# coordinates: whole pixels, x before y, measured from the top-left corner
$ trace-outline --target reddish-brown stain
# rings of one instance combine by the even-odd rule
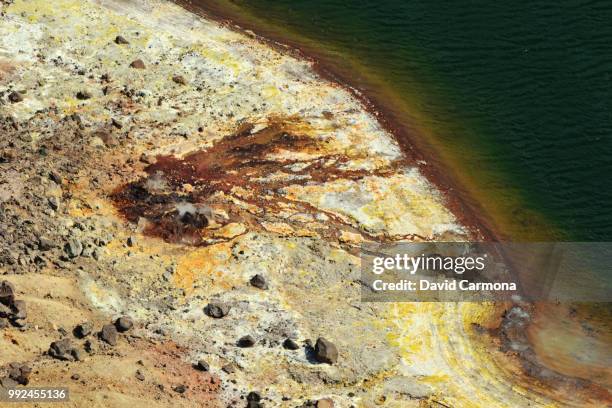
[[[284,187],[309,183],[321,183],[340,179],[357,180],[370,175],[391,175],[397,168],[399,161],[390,167],[374,171],[339,169],[351,159],[344,154],[330,153],[326,142],[294,131],[295,119],[285,118],[271,118],[266,127],[255,131],[252,124],[243,124],[232,134],[218,141],[208,148],[189,154],[182,158],[171,156],[158,156],[156,162],[146,168],[147,176],[141,179],[123,186],[114,193],[112,198],[122,214],[130,221],[136,223],[143,218],[148,221],[144,233],[169,241],[195,245],[209,244],[216,229],[231,222],[239,222],[248,226],[252,230],[262,229],[261,221],[273,222],[280,221],[298,228],[304,228],[304,224],[277,216],[285,208],[297,213],[314,214],[323,212],[305,202],[289,200],[280,192]],[[316,230],[322,237],[337,238],[341,229],[356,230],[336,215],[325,213],[329,219],[324,228]],[[291,159],[269,159],[270,154],[283,151],[308,153],[312,159],[303,160]],[[273,179],[265,178],[276,173],[282,173],[289,178]],[[212,214],[220,211],[227,213],[227,219]],[[299,169],[288,169],[293,164],[301,164]],[[330,222],[338,228],[328,228]],[[251,207],[238,204],[236,200]],[[363,235],[369,235],[363,231],[358,231]]]

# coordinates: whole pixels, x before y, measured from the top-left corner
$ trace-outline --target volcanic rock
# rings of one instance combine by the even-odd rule
[[[16,92],[12,92],[8,97],[9,101],[13,103],[17,103],[23,101],[23,97],[20,93]]]
[[[82,100],[86,100],[91,98],[92,96],[92,95],[89,91],[85,90],[83,90],[78,92],[77,91],[76,97],[77,99]]]
[[[268,289],[268,285],[265,279],[262,275],[258,274],[255,274],[250,280],[250,284],[253,286],[263,290]]]
[[[228,304],[221,302],[211,302],[204,308],[204,312],[209,316],[215,318],[222,318],[226,316],[229,312],[231,308]]]
[[[237,346],[243,348],[247,348],[251,347],[255,345],[256,341],[251,335],[247,335],[242,337],[237,341]]]
[[[116,328],[115,325],[109,324],[107,324],[103,326],[101,331],[99,335],[101,340],[105,341],[107,343],[112,346],[116,346],[118,338],[118,333]]]
[[[182,384],[176,386],[172,389],[177,393],[182,394],[186,392],[188,387],[186,385]]]
[[[125,332],[129,330],[133,327],[133,323],[132,319],[128,316],[122,316],[115,321],[115,325],[118,331],[121,332]]]
[[[12,314],[12,310],[9,306],[3,305],[5,304],[0,303],[0,318],[7,318],[11,316]]]
[[[27,385],[29,381],[29,376],[32,370],[30,367],[24,364],[15,363],[11,363],[10,368],[8,373],[9,377],[16,382],[21,385]]]
[[[260,393],[259,392],[251,391],[247,396],[247,401],[254,401],[258,402],[261,401],[262,398]]]
[[[73,332],[77,338],[82,338],[86,337],[92,333],[93,329],[93,325],[89,322],[85,322],[76,326]]]
[[[288,338],[283,342],[283,346],[285,349],[292,350],[298,350],[300,347],[295,341],[289,338]]]
[[[129,41],[122,36],[121,35],[117,35],[114,41],[117,44],[122,45],[129,44]]]
[[[198,370],[206,372],[210,370],[210,367],[208,363],[204,360],[199,360],[195,366]]]
[[[75,349],[71,341],[67,338],[50,343],[51,344],[48,353],[52,357],[61,360],[71,360],[75,359],[74,355]]]
[[[131,68],[138,69],[145,69],[145,65],[143,61],[140,59],[136,59],[138,60],[134,60],[130,65]]]
[[[172,79],[173,81],[174,82],[178,84],[185,85],[187,84],[187,80],[181,75],[174,75]]]
[[[0,284],[0,303],[1,303],[7,306],[12,304],[15,299],[14,297],[15,291],[13,284],[7,281],[2,281]]]
[[[314,349],[315,355],[316,360],[322,363],[333,364],[337,362],[338,356],[338,352],[336,347],[333,343],[321,337],[317,339]]]
[[[42,235],[39,239],[38,246],[39,250],[44,251],[48,251],[56,247],[56,246],[55,242],[48,238]]]
[[[83,247],[82,243],[78,240],[74,238],[72,238],[68,240],[68,241],[65,245],[64,249],[67,255],[71,258],[75,258],[79,256],[80,256],[83,251]]]

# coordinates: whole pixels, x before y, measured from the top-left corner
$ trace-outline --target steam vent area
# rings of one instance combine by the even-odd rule
[[[427,241],[466,241],[478,237],[478,231],[461,224],[442,193],[421,172],[422,164],[405,155],[392,136],[351,90],[321,78],[310,62],[243,32],[193,14],[171,2],[156,0],[0,0],[0,381],[0,388],[15,385],[69,387],[71,400],[53,406],[75,407],[549,407],[566,406],[599,407],[610,398],[603,369],[577,373],[561,361],[554,370],[547,369],[526,337],[531,305],[480,303],[361,303],[359,247],[366,242]]]

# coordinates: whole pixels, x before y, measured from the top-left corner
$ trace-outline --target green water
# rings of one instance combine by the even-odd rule
[[[505,2],[475,1],[465,2],[389,0],[369,1],[311,0],[232,0],[233,5],[300,43],[316,44],[338,65],[358,66],[354,80],[359,86],[360,72],[366,72],[399,96],[419,128],[426,129],[434,145],[441,146],[445,155],[487,208],[503,212],[503,222],[514,238],[521,238],[521,230],[527,235],[568,240],[607,241],[612,231],[612,3],[592,1]]]

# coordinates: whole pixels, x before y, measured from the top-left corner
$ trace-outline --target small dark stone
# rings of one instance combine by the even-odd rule
[[[120,332],[124,332],[128,331],[133,327],[133,323],[132,319],[128,316],[122,316],[115,321],[115,325],[118,331]]]
[[[145,69],[145,65],[143,61],[141,59],[137,59],[130,64],[130,67],[136,69]]]
[[[129,41],[122,36],[121,35],[117,35],[115,39],[115,43],[121,45],[129,44]]]
[[[71,377],[72,380],[76,381],[80,379],[80,375],[75,373],[75,375],[74,373]]]
[[[172,389],[177,393],[182,394],[186,392],[187,390],[187,386],[183,384],[181,384],[176,386]]]
[[[132,236],[129,236],[126,242],[129,247],[131,247],[135,246],[137,241],[136,237]]]
[[[223,371],[228,374],[231,374],[236,372],[236,367],[234,364],[230,363],[228,364],[227,364],[222,367],[222,371]]]
[[[72,355],[72,351],[74,348],[70,340],[66,338],[66,339],[59,340],[51,343],[50,348],[48,352],[51,357],[62,360],[71,360],[75,357]]]
[[[298,350],[300,347],[295,341],[289,338],[288,338],[283,342],[283,346],[285,349],[292,350]]]
[[[173,82],[183,85],[187,85],[187,80],[181,75],[174,75],[172,78]]]
[[[92,333],[93,329],[93,325],[89,322],[85,322],[76,326],[73,332],[76,337],[81,338],[82,338],[86,337]]]
[[[242,337],[237,341],[237,345],[238,347],[247,348],[252,347],[255,345],[256,341],[251,335],[247,335]]]
[[[228,304],[220,302],[211,302],[204,308],[204,312],[209,316],[215,318],[222,318],[226,316],[229,312],[231,308]]]
[[[84,343],[84,348],[87,353],[92,354],[96,351],[96,348],[94,343],[90,340],[86,340]]]
[[[39,250],[44,251],[48,251],[56,247],[56,243],[50,239],[44,236],[40,236],[39,239],[38,246]]]
[[[143,381],[145,380],[145,376],[144,375],[140,370],[137,370],[135,374],[135,376],[139,381]]]
[[[26,319],[27,315],[27,310],[25,301],[21,300],[15,300],[12,305],[11,310],[12,308],[12,314],[11,318],[13,319],[20,320]]]
[[[100,338],[107,343],[112,346],[114,346],[117,344],[118,334],[117,330],[115,326],[111,324],[107,324],[102,327],[102,329],[100,333]]]
[[[247,401],[253,401],[257,402],[261,401],[262,398],[260,393],[259,392],[251,391],[247,396]]]
[[[15,298],[15,289],[13,284],[6,280],[1,282],[0,283],[0,303],[9,306],[14,302]]]
[[[23,96],[18,92],[12,92],[8,97],[9,101],[13,103],[17,103],[23,101]]]
[[[12,317],[12,311],[11,307],[5,305],[1,303],[0,304],[0,317],[5,318],[9,318],[11,315]]]
[[[32,371],[30,367],[24,364],[15,363],[11,363],[10,368],[8,374],[9,374],[9,378],[15,381],[21,385],[27,385],[29,381],[29,376]]]
[[[256,274],[250,279],[250,283],[251,285],[260,289],[265,290],[269,288],[265,279],[262,275],[258,274]]]
[[[209,365],[205,360],[199,360],[196,365],[195,367],[199,370],[202,371],[207,372],[210,370],[210,366]]]
[[[91,98],[92,96],[90,92],[86,90],[82,90],[82,91],[77,92],[76,97],[77,99],[82,100],[86,100]]]
[[[338,352],[336,347],[333,343],[321,337],[317,339],[314,350],[316,360],[322,363],[333,364],[337,362],[338,356]]]
[[[67,254],[70,258],[74,258],[80,256],[83,251],[83,246],[81,242],[78,240],[73,238],[68,240],[68,241],[65,245],[64,249]]]

